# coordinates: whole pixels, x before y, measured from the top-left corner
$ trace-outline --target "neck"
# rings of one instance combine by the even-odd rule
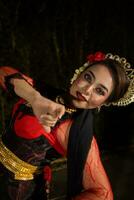
[[[66,110],[66,112],[71,113],[72,113],[77,111],[75,107],[73,106],[72,101],[72,97],[68,94],[63,94],[65,95],[57,96],[56,98],[56,102],[61,104],[65,106]]]

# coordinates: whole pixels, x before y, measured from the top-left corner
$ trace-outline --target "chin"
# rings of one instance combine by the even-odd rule
[[[86,106],[85,102],[80,101],[76,100],[73,100],[72,103],[75,108],[86,109],[87,109],[87,104]]]
[[[84,109],[94,109],[98,106],[94,105],[90,105],[85,102],[86,101],[82,102],[84,101],[79,101],[75,99],[75,100],[72,101],[72,103],[75,108]]]

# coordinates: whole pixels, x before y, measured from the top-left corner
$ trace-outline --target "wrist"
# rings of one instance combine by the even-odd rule
[[[38,101],[41,97],[41,95],[38,91],[33,88],[33,89],[30,93],[30,95],[28,95],[26,100],[32,105],[36,102],[38,102]]]
[[[18,79],[14,78],[16,79],[11,79],[10,83],[11,81],[11,83],[14,87],[14,91],[16,94],[18,96],[26,100],[26,101],[32,105],[36,100],[40,98],[41,95],[40,94],[34,87],[33,89],[33,86],[28,83],[27,82],[25,79]]]

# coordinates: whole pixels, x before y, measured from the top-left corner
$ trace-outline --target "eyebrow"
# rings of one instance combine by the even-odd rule
[[[93,72],[89,70],[89,72],[92,76],[95,81],[96,78]],[[103,84],[99,84],[102,88],[108,92],[107,86],[106,88]]]
[[[93,72],[89,70],[88,72],[92,75],[93,79],[95,79],[95,76]]]
[[[99,84],[102,88],[108,92],[108,90],[103,84]]]

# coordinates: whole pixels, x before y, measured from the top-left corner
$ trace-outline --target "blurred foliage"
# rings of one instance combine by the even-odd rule
[[[81,65],[84,61],[87,54],[93,52],[100,50],[106,52],[113,52],[128,58],[131,63],[134,63],[133,50],[134,43],[133,30],[133,0],[129,0],[124,2],[120,1],[113,1],[108,4],[104,1],[97,1],[85,0],[81,1],[75,0],[58,0],[54,1],[50,0],[14,0],[10,1],[6,0],[0,0],[0,66],[8,65],[14,67],[36,79],[44,79],[48,83],[58,87],[66,87],[75,68]],[[132,121],[134,118],[134,107],[133,105],[129,108],[114,108],[103,109],[100,114],[96,116],[96,133],[99,140],[103,147],[111,146],[115,147],[119,144],[124,144],[125,139],[130,135],[128,144],[132,143],[134,135],[134,129]],[[1,124],[4,128],[5,121],[10,112],[12,103],[8,103],[7,97],[1,95]],[[127,124],[124,130],[123,124]]]

